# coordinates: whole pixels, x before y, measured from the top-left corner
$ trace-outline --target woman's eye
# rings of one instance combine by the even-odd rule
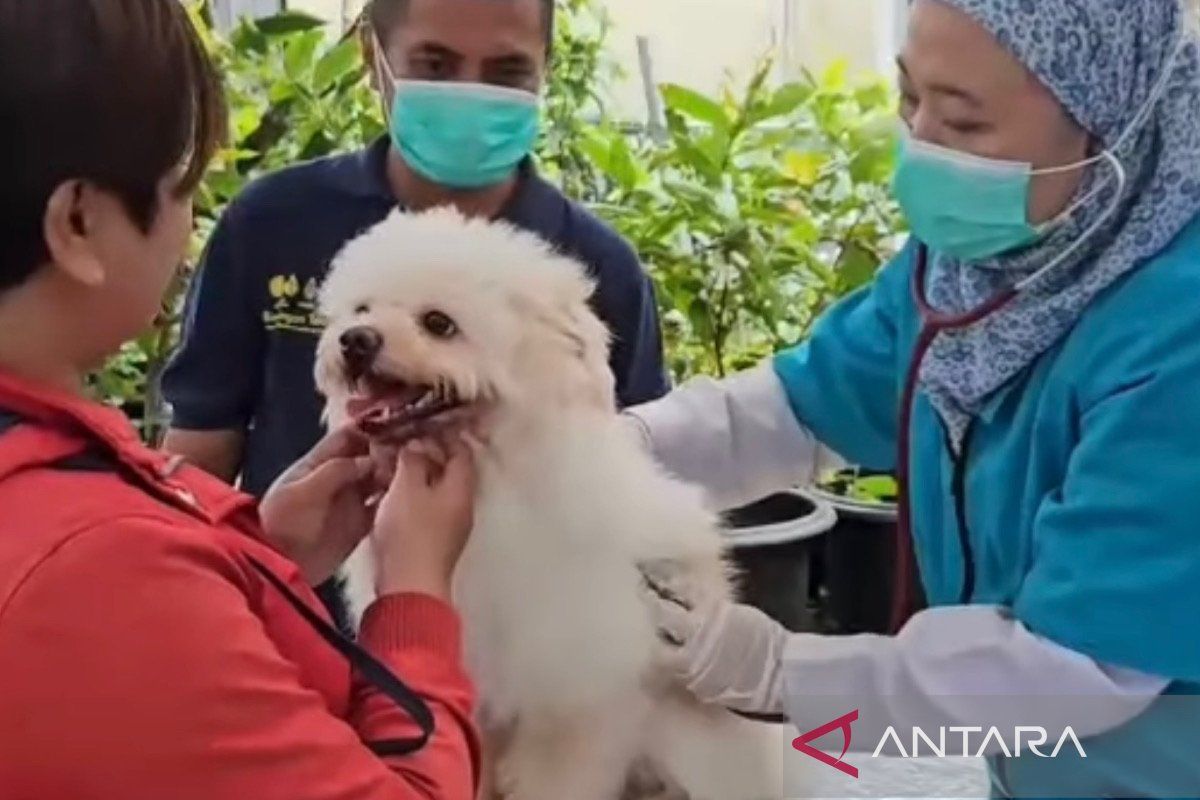
[[[447,339],[456,335],[458,331],[457,324],[447,315],[439,311],[430,311],[423,316],[421,322],[426,331],[436,338]]]
[[[988,124],[974,121],[955,121],[949,120],[945,122],[948,128],[956,133],[966,135],[974,135],[988,131]]]
[[[369,305],[365,304],[361,304],[355,307],[354,312],[357,315],[363,315],[369,313],[370,309]]]

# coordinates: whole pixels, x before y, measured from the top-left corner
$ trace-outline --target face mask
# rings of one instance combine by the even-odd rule
[[[1054,219],[1041,225],[1029,224],[1027,217],[1032,176],[1078,170],[1095,163],[1107,154],[1072,165],[1046,170],[1034,170],[1031,164],[982,158],[916,140],[906,133],[901,138],[898,167],[893,182],[893,190],[914,235],[936,252],[964,261],[978,261],[1029,245],[1069,217],[1080,206],[1093,196],[1088,195]]]
[[[475,189],[497,185],[512,176],[534,147],[539,130],[540,103],[536,94],[520,90],[483,84],[395,80],[385,59],[379,56],[383,71],[394,88],[389,124],[392,140],[410,167],[429,181],[452,188]]]
[[[1066,221],[1105,188],[1107,181],[1050,221],[1037,226],[1030,223],[1027,218],[1032,177],[1079,170],[1105,160],[1110,166],[1119,186],[1109,207],[1073,244],[1040,270],[1035,278],[1061,263],[1095,234],[1119,208],[1127,183],[1126,171],[1116,154],[1129,138],[1137,134],[1153,112],[1166,89],[1179,54],[1187,42],[1184,37],[1167,60],[1159,80],[1142,107],[1111,148],[1098,155],[1075,164],[1036,171],[1031,164],[982,158],[915,139],[905,130],[902,135],[897,169],[892,188],[915,236],[934,251],[965,261],[980,261],[1029,245]]]

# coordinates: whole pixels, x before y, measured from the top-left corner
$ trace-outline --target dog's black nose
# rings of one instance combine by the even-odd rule
[[[382,348],[383,344],[383,337],[376,329],[366,326],[358,326],[346,330],[341,336],[339,340],[344,358],[348,367],[352,370],[359,373],[367,371],[372,365]]]

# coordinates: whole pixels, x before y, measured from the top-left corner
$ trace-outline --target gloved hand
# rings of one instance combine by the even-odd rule
[[[666,664],[678,675],[685,687],[702,702],[749,714],[774,715],[782,712],[782,659],[789,631],[755,607],[733,603],[722,597],[706,597],[691,589],[677,567],[666,562],[642,565],[642,573],[660,637],[666,644]]]

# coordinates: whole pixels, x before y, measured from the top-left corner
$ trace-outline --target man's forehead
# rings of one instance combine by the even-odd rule
[[[498,38],[510,39],[527,37],[540,43],[544,41],[548,21],[545,16],[543,0],[407,0],[407,9],[399,27],[408,30],[410,38],[432,37],[451,39],[458,37],[479,39],[482,34],[490,32]]]

